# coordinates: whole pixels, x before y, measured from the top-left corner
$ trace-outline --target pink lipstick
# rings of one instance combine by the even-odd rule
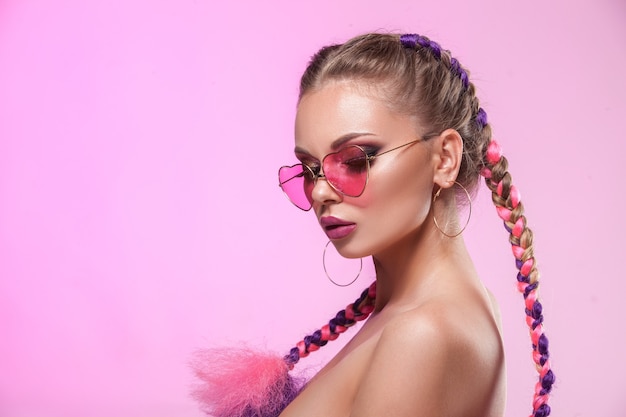
[[[322,227],[327,235],[329,239],[341,239],[349,235],[356,227],[356,223],[349,222],[330,216],[326,216],[319,219]]]

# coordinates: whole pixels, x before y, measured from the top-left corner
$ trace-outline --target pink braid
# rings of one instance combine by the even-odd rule
[[[330,341],[337,339],[338,336],[359,321],[365,320],[373,311],[376,294],[376,282],[373,282],[370,286],[362,292],[360,296],[355,302],[348,305],[345,309],[340,311],[326,324],[320,329],[305,337],[295,345],[284,358],[290,370],[302,358],[308,356],[310,352],[316,351],[321,347],[326,345]]]
[[[524,295],[525,303],[526,321],[529,327],[533,351],[533,357],[539,376],[539,380],[536,385],[533,401],[533,411],[530,417],[545,417],[549,415],[551,410],[547,403],[555,378],[550,365],[548,346],[548,340],[543,331],[543,308],[538,298],[539,275],[533,253],[533,233],[527,226],[524,211],[519,192],[513,184],[508,170],[508,161],[502,154],[500,147],[497,142],[491,140],[485,155],[484,167],[481,172],[485,179],[487,186],[492,192],[492,199],[496,207],[498,215],[504,222],[505,227],[510,235],[509,239],[519,272],[517,277],[518,283],[518,290]]]

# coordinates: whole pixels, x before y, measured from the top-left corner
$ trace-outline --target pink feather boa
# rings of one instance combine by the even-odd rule
[[[283,358],[274,354],[259,352],[244,348],[216,348],[197,351],[192,361],[192,367],[196,375],[202,382],[195,387],[192,394],[201,404],[203,411],[214,417],[276,417],[296,396],[303,386],[303,380],[294,378],[289,374],[288,366]]]

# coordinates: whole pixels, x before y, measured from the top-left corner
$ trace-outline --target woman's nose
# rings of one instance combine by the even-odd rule
[[[322,172],[318,177],[312,190],[311,196],[313,201],[322,204],[328,204],[337,203],[342,201],[342,195],[337,191],[333,188],[326,178]]]

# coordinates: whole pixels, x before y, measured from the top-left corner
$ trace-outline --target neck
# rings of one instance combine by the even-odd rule
[[[420,229],[406,237],[395,245],[384,252],[373,256],[377,280],[377,293],[375,307],[375,311],[379,313],[383,308],[395,306],[401,308],[418,304],[430,294],[429,287],[441,277],[451,275],[444,272],[460,266],[472,265],[462,235],[452,238],[445,236],[437,229],[430,216]]]

